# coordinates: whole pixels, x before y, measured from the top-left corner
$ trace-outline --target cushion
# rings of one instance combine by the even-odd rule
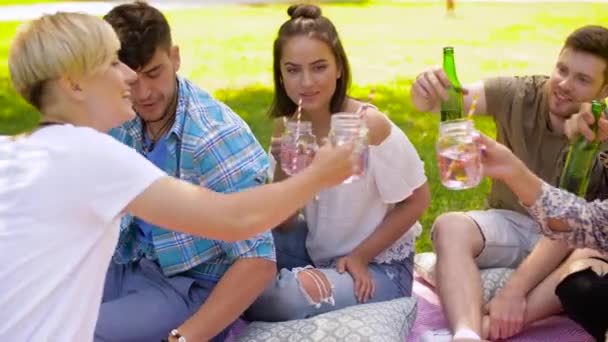
[[[483,297],[486,302],[493,298],[496,293],[504,286],[514,271],[513,269],[507,268],[489,268],[480,270],[483,292]],[[425,253],[416,254],[414,261],[415,272],[424,280],[431,285],[435,287],[435,269],[436,257],[435,253],[429,252]]]
[[[387,342],[404,341],[413,326],[416,316],[416,297],[405,297],[388,301],[356,305],[304,319],[273,323],[263,322],[254,322],[248,325],[243,334],[238,337],[237,341],[264,342],[277,342],[281,341],[300,342],[322,341],[326,342],[341,341],[350,341],[354,342],[361,341]]]

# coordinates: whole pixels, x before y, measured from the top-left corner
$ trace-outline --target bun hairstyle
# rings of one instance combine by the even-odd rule
[[[298,5],[292,5],[288,8],[287,12],[291,19],[296,19],[301,17],[303,18],[316,19],[320,17],[322,13],[321,9],[315,5],[300,4]]]
[[[331,50],[336,60],[337,65],[341,72],[340,76],[336,81],[336,89],[331,99],[330,108],[331,113],[340,112],[343,108],[350,82],[350,69],[347,57],[335,27],[331,21],[322,15],[322,11],[318,6],[309,4],[290,5],[287,11],[290,19],[283,23],[279,29],[273,47],[273,76],[275,95],[269,113],[271,117],[289,116],[297,109],[297,105],[288,97],[283,85],[280,64],[284,47],[291,38],[298,36],[304,36],[324,42]]]

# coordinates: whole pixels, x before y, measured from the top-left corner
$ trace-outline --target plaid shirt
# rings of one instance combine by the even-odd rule
[[[163,170],[169,174],[194,184],[198,184],[212,190],[225,193],[234,192],[265,183],[268,164],[267,155],[255,138],[248,125],[236,114],[226,106],[187,80],[178,77],[178,98],[175,122],[167,134],[167,147],[168,153]],[[157,259],[165,275],[169,276],[184,272],[198,278],[218,280],[238,258],[262,258],[276,260],[272,235],[268,232],[251,239],[231,243],[201,238],[156,227],[152,231],[152,245],[146,244],[137,238],[139,228],[132,216],[128,215],[121,221],[121,234],[113,260],[118,263],[126,263],[144,258]],[[142,123],[139,117],[109,131],[113,137],[143,154],[143,134]]]

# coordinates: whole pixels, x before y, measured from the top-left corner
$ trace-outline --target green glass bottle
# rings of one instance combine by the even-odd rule
[[[464,115],[463,94],[462,87],[457,77],[454,56],[454,51],[453,47],[443,47],[443,67],[451,84],[446,90],[448,97],[447,101],[441,101],[441,122],[445,121],[463,119]]]
[[[596,140],[592,141],[588,141],[583,135],[579,135],[574,139],[570,145],[567,157],[560,179],[560,183],[559,187],[568,191],[580,197],[584,197],[587,189],[591,168],[599,150],[600,142]],[[598,130],[598,122],[604,110],[604,105],[599,101],[594,100],[592,103],[592,111],[595,121],[591,128],[597,136]]]

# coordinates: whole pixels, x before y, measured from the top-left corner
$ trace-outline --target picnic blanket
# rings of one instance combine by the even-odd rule
[[[544,320],[537,322],[526,328],[523,332],[516,336],[507,340],[511,342],[594,342],[593,338],[589,335],[579,326],[565,316],[553,316]],[[447,328],[447,324],[438,298],[432,287],[419,277],[416,277],[413,287],[413,293],[418,299],[418,309],[416,321],[412,330],[406,342],[418,342],[421,336],[425,331],[435,329]],[[232,342],[236,341],[236,337],[246,327],[247,323],[240,319],[233,328],[227,342]]]
[[[535,323],[527,328],[521,333],[505,341],[520,342],[592,342],[595,340],[589,335],[579,326],[565,316],[552,316],[552,317]],[[445,318],[437,296],[432,287],[420,278],[416,278],[413,289],[414,294],[418,297],[418,309],[417,318],[412,331],[408,338],[408,342],[418,342],[421,336],[425,331],[434,329],[447,328],[447,322]]]

